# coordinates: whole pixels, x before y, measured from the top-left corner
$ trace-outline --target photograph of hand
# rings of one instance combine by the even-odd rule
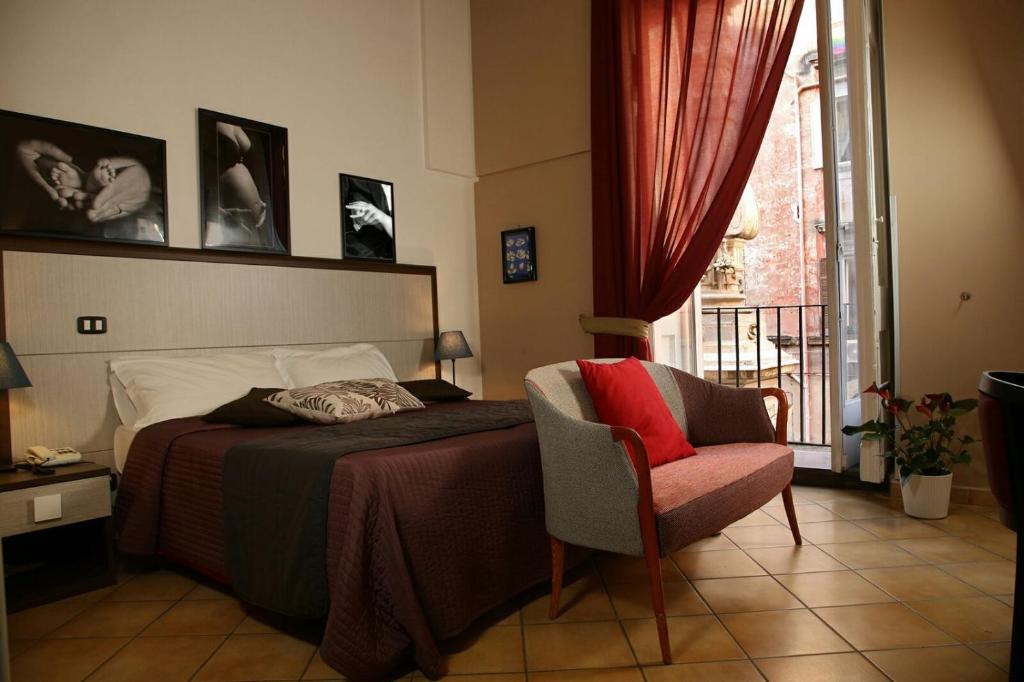
[[[345,258],[396,262],[394,227],[394,204],[393,183],[345,174],[340,174],[340,190],[342,210],[342,232],[343,254]]]
[[[99,128],[4,111],[0,111],[0,194],[0,231],[39,235],[112,240],[166,243],[166,212],[164,202],[164,141]]]

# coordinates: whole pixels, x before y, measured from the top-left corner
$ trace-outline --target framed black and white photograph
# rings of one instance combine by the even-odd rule
[[[202,247],[208,249],[215,249],[280,253],[290,253],[287,129],[281,127],[202,109],[198,110],[200,170],[200,187],[202,207]]]
[[[340,186],[342,245],[343,258],[351,259],[396,263],[394,193],[393,182],[340,173]]]
[[[81,124],[0,110],[0,232],[21,235],[167,245],[166,153],[164,140]]]
[[[501,232],[503,284],[533,281],[537,279],[536,247],[535,228],[531,226],[509,229]]]

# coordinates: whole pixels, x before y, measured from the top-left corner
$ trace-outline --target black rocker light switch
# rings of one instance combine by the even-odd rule
[[[107,330],[107,318],[102,316],[81,316],[77,318],[77,330],[79,334],[105,334]]]

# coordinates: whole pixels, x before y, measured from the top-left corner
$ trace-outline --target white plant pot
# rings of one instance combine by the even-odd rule
[[[929,519],[939,519],[948,516],[952,479],[952,473],[944,475],[932,476],[912,474],[905,484],[901,486],[904,510],[907,515],[918,518]]]

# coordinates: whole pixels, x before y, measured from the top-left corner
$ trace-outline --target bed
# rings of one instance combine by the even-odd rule
[[[325,661],[351,679],[377,679],[413,661],[430,678],[445,673],[438,643],[465,632],[476,619],[549,576],[541,475],[536,433],[532,422],[398,447],[351,453],[337,459],[330,473],[325,554],[329,601],[321,653]],[[243,428],[209,424],[193,418],[164,421],[141,430],[135,437],[126,464],[116,511],[121,551],[137,555],[159,556],[229,585],[233,583],[228,566],[223,495],[225,457],[234,449],[257,443],[284,443],[328,427],[311,425],[271,428]],[[415,418],[438,420],[449,414],[481,409],[488,401],[433,404]],[[279,549],[268,545],[265,550],[270,556]]]
[[[475,319],[468,310],[438,298],[435,267],[101,243],[84,243],[5,236],[0,239],[2,300],[6,313],[6,332],[34,386],[10,393],[8,419],[14,454],[38,443],[72,446],[89,459],[124,470],[116,508],[125,551],[161,557],[237,587],[229,562],[223,504],[224,464],[235,447],[255,448],[302,432],[325,433],[332,427],[243,428],[207,425],[193,417],[204,412],[194,403],[199,379],[211,379],[203,392],[208,410],[255,387],[305,386],[316,383],[305,378],[289,383],[270,366],[252,361],[282,348],[298,354],[326,352],[340,345],[373,344],[401,380],[440,378],[433,353],[441,319]],[[348,454],[334,462],[323,478],[330,492],[321,562],[329,597],[322,651],[326,661],[352,678],[378,678],[407,663],[435,676],[444,671],[437,643],[466,630],[483,613],[549,576],[538,451],[533,425],[523,424],[495,431],[466,434],[419,444]],[[167,412],[133,387],[129,405],[109,379],[112,366],[125,360],[212,357],[217,359],[195,374],[169,373],[155,392],[162,399],[174,390],[190,413]],[[401,554],[388,556],[365,541],[382,535],[366,532],[372,509],[388,511],[393,533],[387,546]],[[248,373],[236,385],[223,381],[224,359],[241,353]],[[104,334],[78,334],[73,320],[82,315],[107,317]],[[147,512],[126,505],[133,495],[152,504]],[[152,531],[132,537],[129,526],[140,523]],[[457,407],[431,406],[421,412],[429,416]]]

